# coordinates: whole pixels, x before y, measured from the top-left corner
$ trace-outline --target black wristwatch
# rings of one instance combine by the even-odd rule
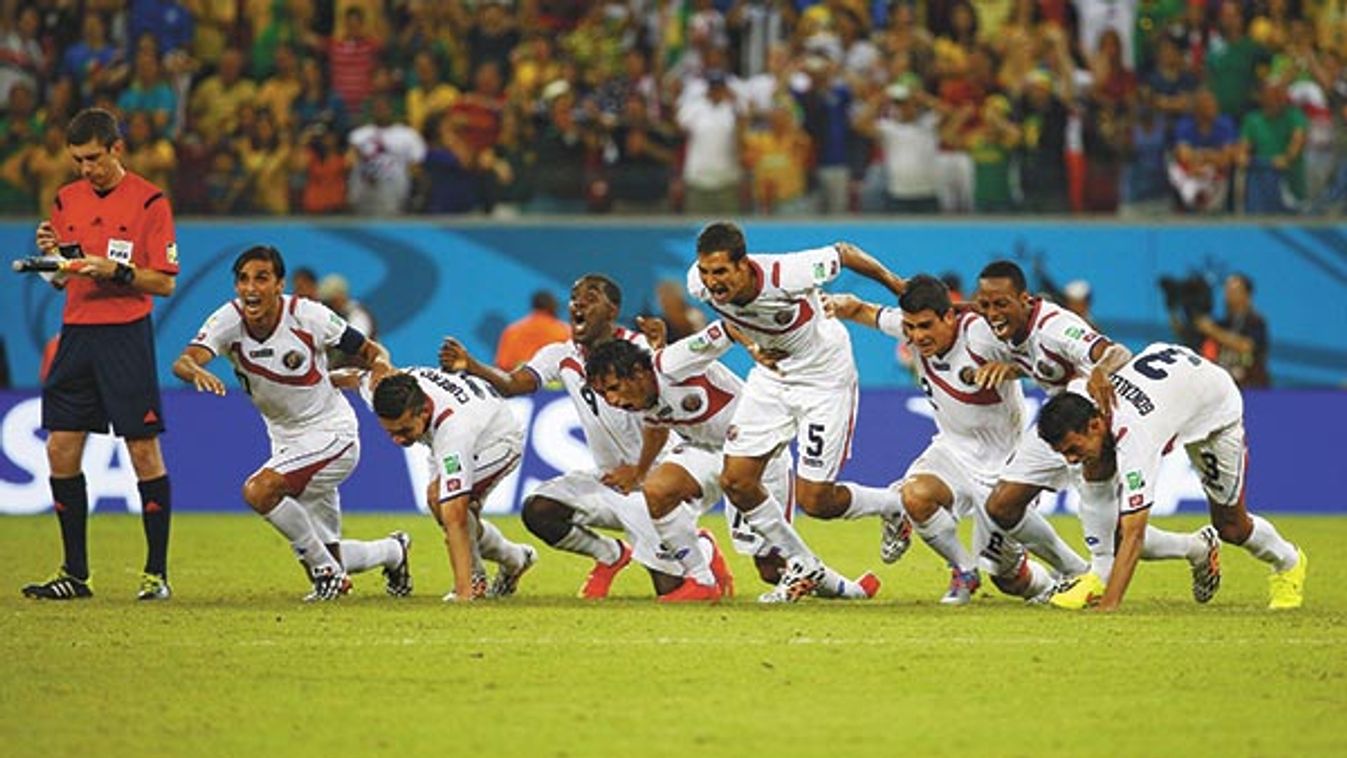
[[[133,283],[135,276],[135,270],[132,266],[122,263],[118,263],[114,272],[111,278],[114,282],[129,285]]]

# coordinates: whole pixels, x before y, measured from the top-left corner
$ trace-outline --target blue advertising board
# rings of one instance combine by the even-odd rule
[[[1246,423],[1250,448],[1249,503],[1258,512],[1347,514],[1347,466],[1343,466],[1343,446],[1334,436],[1347,425],[1347,393],[1329,391],[1275,390],[1246,393]],[[243,393],[234,391],[223,398],[176,389],[165,395],[165,415],[169,429],[162,439],[166,460],[173,478],[175,510],[247,513],[240,494],[241,484],[270,454],[262,420]],[[842,478],[876,485],[894,482],[927,444],[934,430],[926,397],[908,390],[865,390],[862,394],[853,455]],[[487,512],[504,513],[517,510],[524,496],[540,482],[570,470],[592,465],[572,403],[562,394],[543,393],[510,401],[524,428],[527,447],[520,469],[496,488],[486,506]],[[359,400],[351,398],[361,421],[362,461],[342,490],[343,509],[349,513],[425,510],[420,502],[428,472],[423,448],[400,449],[389,440]],[[39,514],[51,508],[38,394],[31,392],[0,392],[0,514]],[[112,437],[90,436],[84,464],[94,508],[111,511],[138,510],[135,481],[124,447]],[[1181,453],[1167,456],[1157,491],[1156,514],[1205,511],[1200,483]],[[1074,511],[1077,502],[1066,492],[1039,505],[1046,512]]]
[[[351,282],[351,295],[365,304],[379,320],[380,336],[400,364],[431,363],[442,335],[454,334],[477,355],[490,358],[504,325],[525,313],[533,291],[547,289],[563,301],[571,283],[584,272],[597,271],[611,276],[624,290],[623,317],[655,310],[654,287],[661,280],[685,281],[699,223],[685,219],[625,222],[588,218],[584,220],[501,223],[421,221],[313,220],[182,221],[177,228],[182,267],[175,295],[157,305],[155,316],[162,381],[172,387],[169,365],[206,317],[232,294],[230,263],[241,249],[261,241],[281,248],[291,268],[308,265],[320,274],[341,273]],[[1201,274],[1215,284],[1217,313],[1221,313],[1220,280],[1230,272],[1244,272],[1255,281],[1254,303],[1270,324],[1273,385],[1281,387],[1342,387],[1347,374],[1347,225],[1276,225],[1239,222],[1150,226],[1058,220],[942,221],[921,222],[850,220],[835,222],[747,222],[745,227],[751,251],[787,251],[848,239],[873,253],[899,274],[955,272],[969,291],[980,268],[997,257],[1019,260],[1037,284],[1036,267],[1059,283],[1082,278],[1094,287],[1093,317],[1106,334],[1136,349],[1152,341],[1173,339],[1158,282],[1159,277]],[[59,330],[62,296],[31,276],[8,275],[0,285],[0,327],[15,387],[35,387],[42,347]],[[862,386],[869,388],[910,387],[910,375],[894,358],[894,341],[870,329],[852,329]],[[0,222],[0,250],[17,257],[33,251],[33,223]],[[891,294],[846,271],[829,289],[855,291],[872,300],[892,302]],[[735,353],[730,365],[742,371],[748,359]]]

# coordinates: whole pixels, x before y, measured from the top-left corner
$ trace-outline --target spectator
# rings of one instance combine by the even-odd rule
[[[128,37],[135,41],[147,34],[153,38],[157,49],[165,55],[179,51],[187,53],[194,35],[194,20],[189,10],[181,4],[172,0],[131,0],[128,17]]]
[[[109,75],[117,65],[124,61],[122,52],[107,40],[104,17],[97,13],[88,13],[83,19],[81,41],[67,48],[62,59],[61,74],[72,78],[82,99],[89,100],[96,90],[107,86]]]
[[[979,212],[1006,213],[1015,210],[1018,190],[1013,181],[1012,160],[1022,138],[1021,129],[1010,119],[1011,105],[1003,95],[995,94],[988,97],[983,103],[980,120],[975,127],[964,135],[966,148],[974,163],[974,208]]]
[[[308,267],[298,267],[290,275],[291,291],[296,296],[318,301],[318,279],[315,271]]]
[[[413,61],[413,84],[406,91],[406,111],[408,124],[418,131],[424,131],[428,116],[441,112],[446,112],[460,97],[459,90],[441,79],[439,62],[431,51],[422,51],[415,54]]]
[[[645,97],[638,91],[631,91],[627,98],[622,118],[613,127],[607,136],[608,146],[604,151],[606,175],[613,202],[612,210],[617,213],[632,214],[668,212],[668,193],[677,143],[677,137],[666,123],[652,118]]]
[[[244,104],[251,104],[256,95],[256,86],[252,81],[243,77],[243,54],[235,48],[228,48],[222,54],[217,72],[198,85],[190,98],[189,115],[194,128],[208,145],[216,144],[234,131],[237,126],[237,113]]]
[[[211,213],[219,215],[234,215],[248,212],[248,206],[243,197],[247,188],[247,178],[242,169],[237,155],[231,147],[224,146],[212,152],[210,167],[205,179],[208,206]]]
[[[1021,179],[1026,209],[1032,212],[1047,213],[1063,213],[1069,209],[1067,175],[1065,162],[1066,134],[1069,114],[1067,104],[1054,89],[1052,77],[1046,71],[1036,70],[1029,74],[1027,86],[1018,106],[1018,120],[1023,130],[1024,155],[1021,165]]]
[[[1088,106],[1082,118],[1082,136],[1086,162],[1083,208],[1086,213],[1116,213],[1119,206],[1123,163],[1130,149],[1130,126],[1124,106],[1096,101]]]
[[[556,316],[557,299],[547,290],[538,290],[531,297],[529,314],[509,324],[503,331],[498,342],[495,358],[495,366],[510,372],[531,359],[538,349],[548,344],[567,341],[570,337],[570,329],[567,323]]]
[[[791,89],[803,112],[803,126],[815,149],[815,177],[820,193],[819,212],[825,214],[847,213],[851,208],[850,193],[851,170],[849,164],[852,140],[850,112],[853,100],[851,88],[837,76],[837,64],[817,55],[810,55],[804,59],[803,67],[807,76],[801,81],[791,80]]]
[[[36,110],[35,93],[25,84],[19,83],[12,86],[4,118],[0,120],[0,212],[25,213],[30,214],[40,209],[33,208],[33,198],[26,188],[28,184],[22,173],[23,162],[31,149],[40,143],[43,127],[41,116]]]
[[[253,211],[271,215],[284,215],[290,212],[290,189],[289,176],[292,163],[292,145],[288,133],[278,129],[274,118],[268,110],[259,111],[250,133],[240,142],[239,151],[240,160],[251,191]]]
[[[374,72],[378,65],[382,45],[367,29],[367,21],[364,10],[352,5],[344,12],[345,26],[343,36],[331,38],[327,46],[331,87],[344,104],[347,113],[359,114],[362,106],[374,92],[373,81]]]
[[[1240,3],[1235,0],[1222,0],[1219,11],[1220,44],[1213,42],[1205,57],[1207,81],[1217,98],[1221,112],[1238,121],[1252,108],[1257,88],[1258,68],[1267,64],[1268,54],[1260,45],[1245,35],[1245,24]]]
[[[124,153],[121,161],[127,169],[143,177],[172,197],[172,180],[177,164],[176,152],[171,141],[155,130],[150,112],[132,112],[128,117]]]
[[[521,41],[520,34],[508,4],[499,0],[487,0],[480,3],[474,20],[466,34],[466,41],[469,54],[469,64],[473,70],[487,63],[494,64],[504,80],[508,81],[512,74],[511,54]]]
[[[546,115],[541,118],[532,147],[535,158],[530,172],[532,194],[525,207],[526,212],[534,214],[560,213],[565,214],[583,213],[588,206],[591,177],[591,158],[595,152],[598,138],[594,124],[578,119],[575,98],[569,84],[562,80],[545,87]]]
[[[481,210],[483,202],[483,178],[479,169],[479,155],[459,136],[457,123],[450,113],[440,113],[432,116],[427,126],[429,145],[424,165],[429,185],[425,212],[432,214],[458,214]]]
[[[392,103],[387,96],[374,98],[371,109],[371,122],[353,131],[350,136],[353,166],[350,173],[348,195],[352,209],[357,213],[367,215],[394,215],[407,211],[412,189],[413,175],[426,156],[426,145],[420,134],[405,124],[394,123]]]
[[[214,69],[235,32],[239,16],[239,3],[234,0],[185,0],[184,4],[194,21],[194,31],[191,49],[191,57],[200,65],[208,69]]]
[[[124,119],[137,112],[146,113],[150,118],[155,135],[172,138],[176,133],[177,94],[163,77],[159,57],[152,43],[139,47],[135,56],[132,79],[118,97],[117,104]]]
[[[700,331],[707,323],[706,316],[700,309],[688,302],[686,285],[682,282],[666,278],[657,283],[655,291],[659,317],[664,321],[667,328],[666,342],[671,343]]]
[[[1225,315],[1216,321],[1205,315],[1194,318],[1194,326],[1206,339],[1202,347],[1203,355],[1226,369],[1241,388],[1265,388],[1271,384],[1267,366],[1269,337],[1267,324],[1263,316],[1254,309],[1252,299],[1254,288],[1253,281],[1244,274],[1236,273],[1227,277],[1224,285]]]
[[[306,131],[321,125],[339,137],[345,135],[348,129],[349,123],[345,106],[336,93],[327,87],[321,65],[315,58],[303,58],[299,64],[301,89],[299,93],[292,102],[294,121],[300,131]]]
[[[1231,177],[1231,171],[1238,159],[1238,137],[1232,118],[1218,112],[1219,105],[1214,93],[1208,89],[1199,89],[1194,96],[1193,114],[1180,119],[1175,127],[1173,156],[1168,167],[1170,182],[1176,191],[1181,208],[1187,211],[1207,212],[1224,210]]]
[[[24,174],[37,200],[37,210],[51,208],[60,187],[76,178],[71,161],[66,148],[66,130],[63,122],[48,119],[45,125],[42,144],[29,149],[24,165]]]
[[[744,162],[751,172],[752,191],[755,210],[760,213],[779,215],[803,215],[813,211],[807,195],[808,161],[811,150],[810,139],[797,123],[794,102],[787,98],[775,106],[770,113],[768,129],[750,131],[745,137]]]
[[[939,209],[936,193],[936,160],[939,138],[939,115],[926,106],[930,98],[912,85],[900,83],[889,86],[884,92],[885,99],[871,104],[857,118],[857,131],[878,142],[887,177],[888,210],[897,213],[936,213]]]
[[[1191,112],[1194,93],[1199,83],[1184,63],[1181,46],[1182,40],[1170,34],[1160,34],[1157,38],[1155,69],[1146,77],[1142,90],[1152,95],[1151,103],[1165,125],[1172,126],[1179,119]]]
[[[707,76],[707,96],[684,103],[679,109],[678,124],[685,134],[687,142],[683,178],[686,188],[686,211],[691,214],[706,215],[730,214],[739,212],[740,154],[739,148],[743,125],[739,118],[723,71],[710,71]]]
[[[474,69],[473,86],[451,106],[450,112],[457,120],[456,125],[462,138],[476,153],[495,147],[501,138],[502,118],[506,100],[502,93],[502,80],[499,68],[495,63],[485,63]]]
[[[39,92],[39,81],[47,79],[50,73],[50,67],[46,53],[38,37],[40,20],[36,6],[24,5],[19,10],[16,18],[0,18],[0,99],[6,100],[13,85],[23,83],[35,92]]]
[[[1306,119],[1301,109],[1288,105],[1285,89],[1273,80],[1264,84],[1260,97],[1261,108],[1245,115],[1240,132],[1240,160],[1247,167],[1245,211],[1252,214],[1280,214],[1293,212],[1298,201],[1305,196],[1303,151],[1306,140]]]
[[[323,277],[318,284],[318,297],[321,302],[346,320],[348,324],[370,339],[374,339],[377,332],[377,324],[372,314],[358,301],[350,297],[348,281],[342,275],[334,273]]]
[[[294,101],[300,96],[303,86],[299,73],[299,63],[293,48],[289,46],[279,46],[275,54],[275,70],[259,87],[254,101],[257,106],[270,112],[279,130],[290,131],[295,123]]]
[[[1076,9],[1078,36],[1077,41],[1081,51],[1087,60],[1094,58],[1105,42],[1105,35],[1111,33],[1117,36],[1119,50],[1126,53],[1119,60],[1123,68],[1129,71],[1133,68],[1133,34],[1136,27],[1138,0],[1070,0]]]

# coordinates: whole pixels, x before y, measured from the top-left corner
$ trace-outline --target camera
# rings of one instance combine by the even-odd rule
[[[1191,321],[1198,316],[1209,314],[1213,308],[1213,295],[1211,286],[1202,274],[1194,272],[1182,278],[1166,276],[1160,278],[1158,284],[1164,295],[1166,309],[1172,312],[1182,311],[1186,320]]]

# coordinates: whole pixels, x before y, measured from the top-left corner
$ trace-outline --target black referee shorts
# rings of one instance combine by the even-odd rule
[[[151,317],[146,317],[130,323],[106,325],[65,325],[42,393],[42,426],[49,431],[75,431],[106,432],[110,423],[117,436],[132,439],[152,437],[164,430]]]

